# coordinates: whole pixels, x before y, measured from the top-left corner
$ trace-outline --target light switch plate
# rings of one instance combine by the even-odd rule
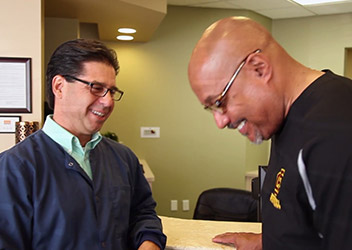
[[[160,138],[160,127],[141,127],[140,130],[140,134],[141,138]]]

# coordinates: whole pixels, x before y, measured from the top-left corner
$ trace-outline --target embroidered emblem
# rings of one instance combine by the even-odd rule
[[[278,173],[276,178],[275,189],[274,187],[274,192],[271,193],[270,200],[274,207],[278,209],[282,209],[281,208],[280,200],[277,197],[280,191],[282,180],[284,176],[285,172],[285,169],[282,168]]]

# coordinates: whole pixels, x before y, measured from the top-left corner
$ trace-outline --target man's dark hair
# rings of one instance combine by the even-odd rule
[[[52,89],[52,82],[53,78],[57,75],[66,75],[77,76],[81,74],[83,70],[83,63],[88,62],[101,62],[106,63],[110,65],[114,68],[116,76],[119,70],[119,65],[115,51],[106,47],[103,43],[95,40],[83,39],[76,39],[64,43],[57,48],[52,55],[47,67],[46,78],[46,87],[47,101],[50,108],[54,109],[54,95]]]

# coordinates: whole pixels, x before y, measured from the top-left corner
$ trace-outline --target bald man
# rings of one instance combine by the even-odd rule
[[[205,109],[211,112],[218,127],[236,129],[254,143],[259,144],[264,140],[271,139],[272,143],[269,165],[262,192],[263,204],[263,235],[228,233],[214,237],[214,242],[235,244],[238,250],[257,249],[272,250],[295,249],[352,249],[352,201],[350,193],[352,189],[352,148],[349,144],[352,140],[352,80],[336,75],[328,70],[320,71],[308,68],[295,60],[278,44],[264,27],[250,19],[243,17],[231,17],[217,21],[206,30],[197,44],[191,56],[188,72],[191,87]]]

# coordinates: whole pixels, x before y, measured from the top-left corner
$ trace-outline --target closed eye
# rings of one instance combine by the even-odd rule
[[[97,91],[104,91],[105,89],[106,88],[102,86],[102,85],[94,83],[91,84],[91,88],[92,88]]]

